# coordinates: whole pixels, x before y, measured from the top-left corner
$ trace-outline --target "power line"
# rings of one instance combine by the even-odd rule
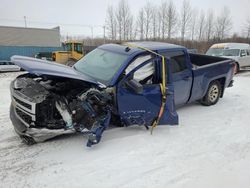
[[[48,27],[50,25],[65,27],[75,27],[88,28],[90,31],[90,35],[93,40],[94,36],[94,30],[95,28],[99,28],[102,29],[103,27],[103,25],[95,25],[81,24],[69,23],[53,22],[46,22],[40,21],[30,20],[27,22],[26,16],[24,16],[24,20],[15,19],[4,18],[0,18],[0,21],[15,22],[17,22],[21,24],[23,23],[23,20],[26,28],[28,22],[30,27],[33,23],[33,25],[46,25]]]
[[[83,24],[67,23],[53,22],[49,22],[37,21],[29,20],[29,23],[38,24],[56,25],[72,26],[85,27],[103,27],[103,25],[91,25]],[[23,20],[13,19],[4,18],[0,18],[1,21],[8,21],[19,22],[23,22]],[[26,15],[25,18],[26,20]]]

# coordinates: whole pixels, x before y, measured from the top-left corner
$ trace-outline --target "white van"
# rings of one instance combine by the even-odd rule
[[[206,53],[207,55],[218,56],[222,56],[228,58],[234,59],[236,61],[237,65],[237,72],[241,69],[245,67],[250,67],[250,45],[245,43],[220,43],[212,45]]]

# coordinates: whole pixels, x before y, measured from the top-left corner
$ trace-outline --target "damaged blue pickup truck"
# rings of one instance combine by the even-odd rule
[[[123,126],[140,125],[146,127],[160,125],[178,125],[177,107],[191,102],[198,101],[202,104],[208,106],[216,104],[223,96],[226,88],[232,86],[235,64],[233,60],[219,57],[215,57],[197,54],[189,54],[185,47],[171,44],[154,42],[136,42],[122,45],[114,44],[102,45],[91,52],[77,62],[73,67],[69,67],[55,63],[21,56],[13,56],[11,61],[28,72],[17,77],[10,85],[12,101],[10,109],[10,118],[18,135],[28,144],[32,144],[47,140],[58,135],[75,132],[80,132],[88,136],[87,146],[91,146],[100,142],[103,133],[110,125]]]

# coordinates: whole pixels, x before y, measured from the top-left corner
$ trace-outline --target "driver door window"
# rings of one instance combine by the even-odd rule
[[[241,50],[240,55],[241,57],[245,57],[246,55],[246,51],[245,50]]]
[[[152,61],[152,62],[147,63],[147,64],[140,68],[136,71],[133,74],[133,79],[140,83],[141,84],[154,84],[155,82],[155,64],[153,60]],[[125,73],[126,75],[132,71],[134,69],[143,63],[151,59],[153,57],[150,55],[145,55],[147,56],[143,56],[139,57],[132,62],[127,68],[125,71]]]

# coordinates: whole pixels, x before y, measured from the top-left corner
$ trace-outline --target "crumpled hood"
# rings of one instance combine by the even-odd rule
[[[93,79],[86,75],[75,70],[75,69],[65,65],[60,64],[53,62],[51,62],[44,60],[22,56],[19,56],[15,55],[11,57],[11,61],[17,65],[31,74],[34,74],[38,76],[43,75],[48,75],[62,77],[75,79],[85,81],[99,86],[100,87],[104,87],[106,86],[102,84]]]

